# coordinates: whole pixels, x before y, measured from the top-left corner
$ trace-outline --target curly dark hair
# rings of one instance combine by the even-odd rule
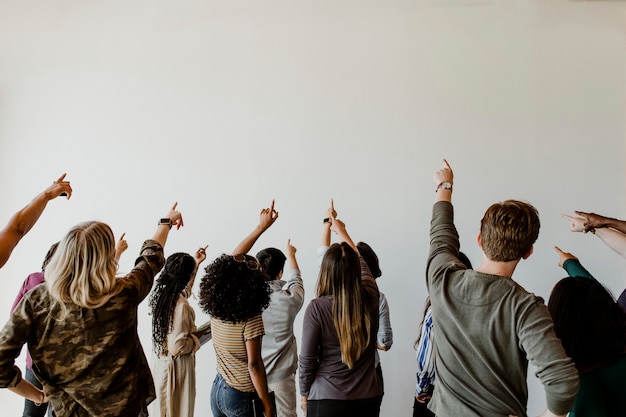
[[[220,320],[231,323],[243,322],[262,313],[269,306],[271,289],[265,279],[265,275],[260,269],[260,265],[254,257],[243,254],[233,256],[224,254],[215,260],[205,268],[205,275],[201,278],[199,297],[199,304],[204,312]]]
[[[149,301],[149,305],[152,316],[152,335],[153,349],[158,356],[166,350],[166,345],[167,336],[172,327],[173,317],[178,298],[190,281],[196,269],[196,263],[194,258],[190,255],[186,253],[175,253],[168,257],[164,267],[156,281],[154,288]]]

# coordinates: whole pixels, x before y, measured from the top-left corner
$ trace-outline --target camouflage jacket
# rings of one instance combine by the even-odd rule
[[[24,344],[27,344],[33,361],[33,370],[41,382],[57,417],[72,416],[138,416],[155,397],[154,385],[147,361],[137,333],[138,304],[149,294],[154,278],[164,264],[163,248],[155,241],[149,240],[144,243],[134,268],[128,275],[117,279],[121,291],[103,306],[95,309],[88,309],[69,304],[66,319],[57,320],[59,307],[52,307],[47,285],[40,285],[25,295],[15,309],[0,335],[0,387],[14,387],[22,380],[21,373],[15,362]]]

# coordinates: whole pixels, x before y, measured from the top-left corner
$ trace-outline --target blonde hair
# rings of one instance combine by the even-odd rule
[[[73,227],[60,242],[56,252],[46,269],[46,281],[53,303],[60,306],[62,313],[59,319],[63,319],[67,312],[67,304],[73,304],[77,306],[92,309],[100,307],[108,302],[110,298],[118,293],[120,289],[116,284],[116,278],[117,262],[115,258],[115,245],[114,236],[109,226],[101,222],[93,221],[79,224]]]
[[[360,261],[357,253],[346,243],[330,245],[323,259],[317,284],[317,296],[333,296],[332,313],[334,325],[338,335],[342,361],[351,369],[370,343],[370,334],[371,320],[370,315],[362,298]]]

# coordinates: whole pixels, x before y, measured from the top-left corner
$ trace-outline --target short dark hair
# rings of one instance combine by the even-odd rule
[[[357,242],[357,248],[359,253],[365,262],[368,266],[373,277],[376,278],[381,277],[382,273],[380,269],[379,260],[376,254],[369,244],[362,242]]]
[[[599,282],[594,279],[585,277],[567,277],[559,281],[554,287],[549,298],[548,307],[554,322],[556,336],[560,339],[566,352],[573,360],[579,371],[585,371],[609,364],[617,360],[623,355],[626,344],[626,312],[617,304],[609,291]]]
[[[205,268],[205,274],[200,281],[199,304],[204,312],[222,321],[233,323],[246,321],[260,314],[269,306],[271,289],[265,279],[265,275],[261,270],[257,261],[254,257],[243,254],[235,255],[241,257],[242,261],[236,260],[234,256],[224,254],[216,259]]]
[[[493,261],[506,262],[520,259],[529,253],[539,234],[540,224],[538,212],[536,208],[530,204],[516,200],[507,200],[492,205],[487,209],[481,222],[481,245],[486,256]]]
[[[285,262],[286,262],[286,257],[282,251],[278,249],[270,247],[262,250],[257,253],[256,257],[259,262],[261,266],[262,271],[272,280],[276,279],[281,271],[283,271]]]

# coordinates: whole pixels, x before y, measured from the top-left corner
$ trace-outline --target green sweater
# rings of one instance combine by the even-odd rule
[[[430,251],[427,269],[427,284],[432,304],[433,318],[436,323],[436,367],[437,377],[434,394],[429,407],[436,415],[450,417],[503,417],[511,414],[522,417],[527,415],[527,370],[529,362],[536,367],[536,375],[544,386],[548,409],[557,414],[565,414],[570,410],[578,389],[578,372],[555,335],[551,317],[542,299],[528,292],[510,278],[482,273],[467,269],[458,258],[459,240],[453,221],[453,206],[447,202],[439,202],[434,205],[430,237]]]

